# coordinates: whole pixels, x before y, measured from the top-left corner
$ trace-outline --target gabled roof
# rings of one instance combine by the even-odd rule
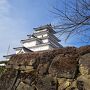
[[[21,50],[22,49],[26,52],[33,52],[33,51],[25,47],[15,47],[17,48],[12,48],[16,50]]]
[[[16,50],[21,50],[22,49],[26,52],[33,52],[33,51],[27,48],[23,47],[18,47],[16,48],[12,48]],[[12,54],[8,55],[2,56],[8,59],[12,58],[10,57],[17,54]]]

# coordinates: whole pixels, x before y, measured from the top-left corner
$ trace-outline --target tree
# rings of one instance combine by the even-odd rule
[[[58,17],[61,22],[60,22],[56,25],[53,27],[56,29],[58,29],[58,33],[61,35],[65,34],[66,35],[67,35],[65,40],[67,40],[70,36],[74,35],[81,36],[85,39],[82,39],[83,42],[89,42],[90,40],[90,0],[64,0],[64,10],[61,10],[61,8],[53,7],[54,9],[53,13],[57,16],[58,16]]]

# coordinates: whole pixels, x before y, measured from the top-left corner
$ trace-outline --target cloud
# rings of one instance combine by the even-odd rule
[[[21,41],[21,37],[22,39],[24,35],[25,37],[25,31],[26,25],[25,27],[26,22],[22,16],[21,17],[17,17],[13,16],[12,18],[11,12],[12,14],[11,10],[13,7],[9,2],[9,0],[0,0],[0,43],[1,41],[0,46],[0,59],[4,59],[1,57],[6,54],[7,50],[7,49],[9,45],[9,43],[11,47],[9,55],[10,53],[14,53],[13,52],[12,48],[18,46],[19,44],[20,39]]]
[[[9,5],[8,0],[0,0],[0,18],[4,16],[9,14],[10,4]]]

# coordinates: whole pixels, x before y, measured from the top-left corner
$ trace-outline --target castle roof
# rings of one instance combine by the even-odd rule
[[[56,32],[57,31],[53,30],[53,28],[51,24],[46,24],[48,25],[41,26],[36,28],[32,28],[36,31],[39,31],[45,29],[47,29],[51,32],[55,34]]]
[[[10,59],[13,55],[17,55],[15,54],[12,54],[8,55],[4,55],[3,57],[7,59]]]
[[[34,41],[38,40],[37,41],[45,39],[49,39],[53,37],[50,36],[45,36],[47,37],[37,38],[28,38],[30,39],[21,40],[22,43]],[[54,36],[55,40],[60,41],[57,37]]]
[[[21,50],[22,49],[27,52],[33,52],[33,51],[25,47],[15,47],[17,48],[12,48],[16,50]]]

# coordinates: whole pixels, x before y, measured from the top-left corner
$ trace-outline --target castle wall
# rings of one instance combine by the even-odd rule
[[[46,50],[50,49],[49,45],[44,45],[46,46],[39,46],[34,48],[30,48],[30,50],[35,51],[39,51]]]
[[[35,45],[39,42],[35,41],[30,41],[32,42],[27,42],[23,44],[23,46],[29,48],[27,47],[37,46]]]

